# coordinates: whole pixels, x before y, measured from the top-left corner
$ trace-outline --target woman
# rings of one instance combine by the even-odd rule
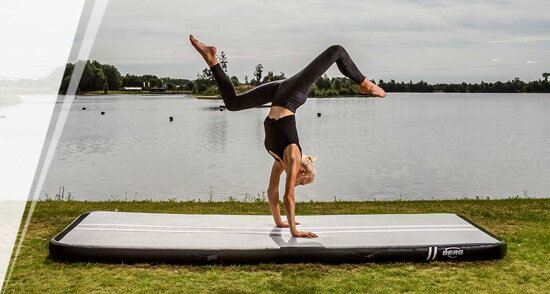
[[[229,77],[223,71],[217,59],[215,47],[203,44],[190,35],[191,43],[202,56],[210,68],[218,86],[226,108],[231,111],[242,110],[260,106],[271,102],[270,110],[264,122],[265,138],[264,145],[268,152],[275,160],[272,167],[268,190],[267,189],[270,209],[277,227],[289,227],[293,237],[303,237],[314,238],[318,236],[314,233],[298,231],[296,227],[295,214],[295,197],[294,192],[295,186],[308,184],[313,181],[315,174],[313,163],[315,157],[303,156],[296,129],[295,114],[297,108],[305,103],[310,87],[328,70],[330,66],[336,63],[341,73],[358,84],[358,89],[361,94],[367,94],[383,98],[386,94],[383,90],[365,77],[359,70],[343,47],[339,45],[330,46],[302,70],[288,79],[275,81],[263,84],[245,93],[237,95]],[[287,222],[282,221],[279,208],[279,193],[278,189],[280,176],[284,170],[286,174],[284,200]]]

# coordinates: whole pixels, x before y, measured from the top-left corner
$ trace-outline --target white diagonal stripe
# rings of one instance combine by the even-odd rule
[[[380,228],[439,228],[443,227],[458,228],[468,228],[472,226],[468,224],[461,224],[459,225],[388,225],[366,226],[355,226],[323,227],[308,227],[308,229],[347,229]],[[79,225],[80,227],[85,226],[85,227],[94,226],[132,227],[157,228],[171,228],[194,229],[235,229],[235,227],[215,226],[205,226],[201,227],[189,226],[163,225],[147,225],[125,224],[96,224],[92,223],[90,224],[86,223],[86,224],[83,223]],[[244,227],[240,227],[237,229],[244,230],[258,230],[273,229],[271,228]]]
[[[212,230],[161,230],[139,229],[106,228],[81,228],[77,227],[72,230],[87,231],[107,231],[130,232],[176,233],[206,233],[229,234],[279,234],[283,232],[271,232],[271,230],[267,230],[263,232],[254,232],[239,230],[228,230],[224,231]],[[352,233],[374,233],[397,232],[422,232],[445,231],[478,231],[474,228],[469,228],[467,229],[413,229],[391,230],[359,230],[337,231],[320,231],[315,233],[322,234],[329,234]],[[310,228],[308,228],[301,228],[306,230]]]

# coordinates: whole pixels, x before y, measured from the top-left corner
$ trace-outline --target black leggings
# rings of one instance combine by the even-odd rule
[[[300,106],[305,103],[310,88],[335,62],[341,73],[355,82],[355,83],[360,84],[364,81],[365,77],[359,70],[350,57],[346,50],[341,45],[333,45],[326,49],[303,69],[288,79],[266,83],[240,95],[236,95],[234,87],[231,81],[218,63],[211,68],[213,75],[218,86],[226,108],[231,111],[236,111],[261,106],[271,101],[271,106],[281,106],[293,112]]]

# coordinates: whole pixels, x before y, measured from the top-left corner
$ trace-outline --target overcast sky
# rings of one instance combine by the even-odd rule
[[[90,58],[117,66],[123,73],[146,74],[186,78],[194,78],[206,65],[188,42],[188,34],[192,33],[200,40],[226,52],[229,60],[228,72],[242,80],[245,75],[251,76],[257,63],[263,63],[265,71],[284,72],[289,76],[299,70],[330,44],[340,44],[344,46],[363,72],[371,79],[421,80],[432,82],[491,81],[512,79],[517,76],[524,80],[540,79],[543,71],[550,72],[550,0],[511,1],[491,0],[478,1],[392,0],[376,1],[354,0],[292,0],[190,1],[172,0],[138,1],[116,0],[109,3]],[[329,76],[340,76],[335,66],[328,71]]]

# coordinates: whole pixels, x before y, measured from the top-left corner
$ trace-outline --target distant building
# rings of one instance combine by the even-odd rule
[[[123,90],[126,91],[142,91],[142,87],[123,87]]]

